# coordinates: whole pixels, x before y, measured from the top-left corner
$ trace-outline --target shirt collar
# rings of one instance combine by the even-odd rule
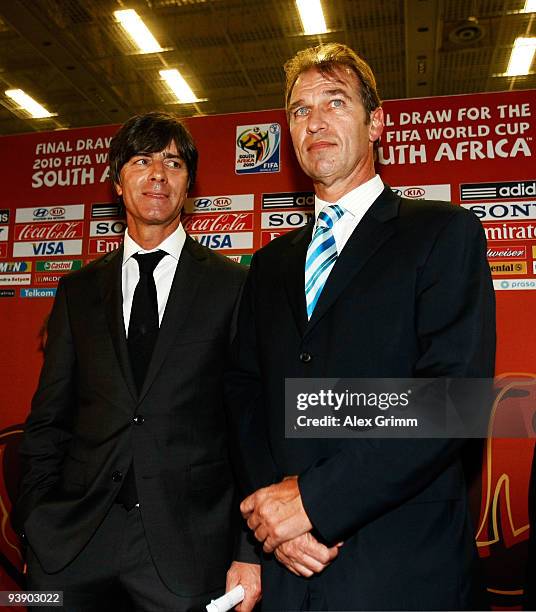
[[[315,196],[315,220],[324,207],[336,204],[340,205],[345,211],[349,212],[354,216],[363,215],[382,192],[385,187],[379,175],[376,174],[373,178],[362,184],[344,195],[336,202],[326,202]]]
[[[173,257],[178,261],[183,247],[186,240],[186,233],[181,222],[175,231],[156,247],[148,251],[141,248],[130,236],[127,228],[124,237],[123,261],[123,265],[135,254],[139,252],[144,253],[153,252],[157,250],[162,250]]]

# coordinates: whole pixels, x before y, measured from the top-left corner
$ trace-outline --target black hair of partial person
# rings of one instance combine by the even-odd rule
[[[175,143],[178,153],[185,163],[188,171],[188,188],[193,185],[196,177],[198,158],[198,152],[191,134],[178,118],[168,113],[152,112],[146,114],[134,116],[127,120],[111,140],[109,154],[110,178],[114,184],[120,184],[120,173],[122,168],[133,156],[143,153],[153,153],[163,151],[171,142]]]

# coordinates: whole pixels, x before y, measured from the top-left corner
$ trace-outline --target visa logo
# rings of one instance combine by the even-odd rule
[[[63,242],[42,242],[38,243],[32,243],[33,254],[37,256],[50,255],[64,254],[64,246]]]

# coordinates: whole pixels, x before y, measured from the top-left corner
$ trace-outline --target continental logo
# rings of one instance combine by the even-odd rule
[[[82,260],[71,260],[67,261],[40,261],[35,263],[35,272],[45,272],[66,273],[72,271],[81,269],[82,265]]]
[[[16,261],[12,262],[0,262],[0,273],[21,273],[30,272],[32,269],[32,262],[24,261]]]
[[[499,275],[522,274],[527,274],[527,262],[518,262],[500,261],[490,263],[490,269],[493,275]]]

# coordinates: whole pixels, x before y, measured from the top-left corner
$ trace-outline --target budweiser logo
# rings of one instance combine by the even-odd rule
[[[66,221],[65,222],[30,224],[20,225],[16,226],[16,240],[37,240],[41,241],[46,240],[63,240],[83,237],[83,221],[74,221],[70,222]]]
[[[513,258],[526,257],[526,252],[525,247],[511,248],[506,247],[504,248],[487,248],[487,257],[490,258],[508,257]]]
[[[234,213],[210,214],[205,214],[201,217],[200,215],[193,215],[184,219],[183,225],[186,230],[193,233],[246,231],[253,229],[253,216],[251,213],[233,212]]]

